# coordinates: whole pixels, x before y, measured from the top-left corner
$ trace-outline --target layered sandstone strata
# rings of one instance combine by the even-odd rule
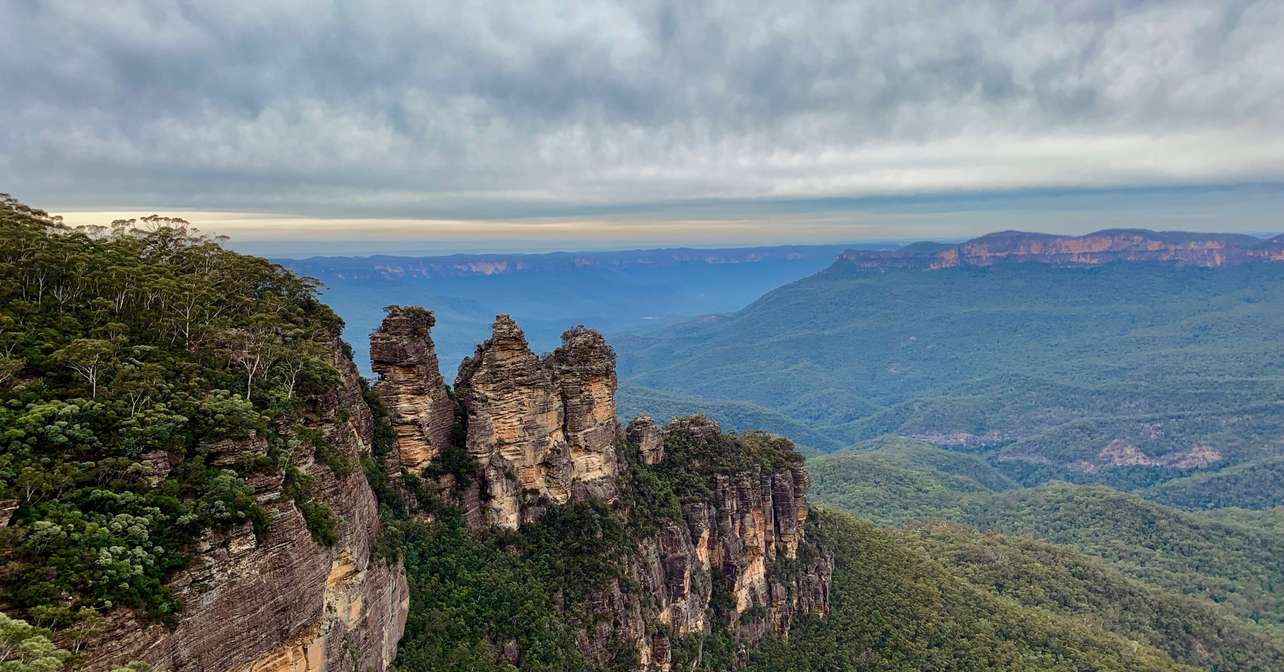
[[[991,234],[956,245],[916,243],[894,251],[848,251],[839,257],[840,263],[867,270],[909,269],[930,270],[964,267],[988,266],[1009,262],[1032,263],[1065,266],[1092,266],[1115,262],[1159,262],[1186,266],[1213,267],[1259,262],[1284,262],[1284,236],[1263,240],[1247,235],[1160,232],[1138,229],[1105,230],[1081,236],[1068,236],[1010,231]]]
[[[374,388],[387,412],[396,437],[397,459],[399,466],[417,475],[427,463],[449,444],[454,417],[453,406],[439,368],[439,364],[430,332],[435,323],[432,313],[420,308],[391,306],[380,327],[371,336],[371,367],[380,377]]]
[[[477,347],[475,354],[462,363],[454,386],[467,417],[466,448],[482,468],[484,522],[511,529],[523,522],[537,519],[545,506],[575,499],[608,502],[615,498],[616,455],[615,451],[614,354],[596,332],[578,328],[564,333],[562,346],[543,361],[531,351],[522,331],[510,317],[501,314],[494,323],[491,338]]]
[[[85,669],[98,672],[136,660],[148,662],[154,671],[321,672],[327,670],[384,670],[391,664],[404,628],[408,604],[406,577],[401,563],[381,560],[372,553],[380,528],[376,498],[357,464],[372,448],[372,420],[353,364],[334,337],[331,363],[340,374],[340,383],[311,401],[306,424],[355,466],[344,475],[316,462],[313,445],[300,441],[288,460],[311,481],[311,496],[336,514],[336,543],[328,548],[315,542],[299,509],[285,489],[283,468],[260,473],[250,480],[270,522],[266,538],[258,540],[248,523],[225,533],[209,533],[199,544],[188,566],[168,583],[184,605],[174,626],[142,622],[131,610],[110,612],[108,630],[87,647]],[[208,445],[209,461],[216,466],[237,464],[267,449],[262,437],[255,435]],[[289,434],[292,426],[276,429]]]

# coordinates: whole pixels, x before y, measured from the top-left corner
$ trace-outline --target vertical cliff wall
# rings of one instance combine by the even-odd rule
[[[326,393],[310,401],[302,426],[276,428],[285,435],[303,428],[329,445],[349,468],[341,473],[317,460],[315,442],[295,441],[288,461],[309,484],[310,498],[335,513],[335,542],[329,547],[316,542],[288,486],[285,467],[262,470],[250,481],[270,521],[267,537],[259,541],[248,523],[229,532],[208,534],[193,551],[196,557],[169,584],[184,606],[173,626],[143,623],[131,612],[121,610],[109,614],[110,629],[87,648],[85,669],[94,672],[142,659],[157,672],[198,671],[274,672],[383,671],[392,663],[405,623],[408,601],[406,578],[400,562],[387,563],[372,554],[380,528],[377,501],[360,468],[361,457],[371,454],[372,420],[355,367],[335,338],[329,355],[340,380]],[[260,435],[208,445],[208,460],[215,466],[237,464],[265,452],[266,443]]]
[[[544,360],[531,351],[520,328],[509,317],[498,316],[490,338],[461,364],[454,390],[464,410],[467,429],[462,446],[481,468],[478,488],[468,494],[467,512],[473,524],[512,528],[538,518],[545,507],[575,501],[611,502],[615,497],[618,460],[614,446],[616,435],[614,354],[598,333],[580,328],[566,332],[561,346]],[[435,320],[429,312],[415,308],[393,307],[371,340],[373,369],[381,376],[374,388],[387,410],[396,438],[395,468],[420,477],[431,460],[449,447],[456,410],[439,372],[430,332]]]
[[[660,429],[647,417],[629,423],[628,440],[641,465],[651,464],[661,483],[686,483],[691,487],[681,492],[681,518],[659,521],[659,530],[643,539],[629,559],[625,578],[601,594],[599,603],[621,626],[615,629],[600,628],[583,636],[582,647],[597,663],[607,663],[612,638],[634,641],[644,670],[688,669],[698,662],[700,651],[674,649],[722,631],[734,644],[741,663],[748,649],[768,636],[786,636],[799,615],[826,615],[828,609],[833,560],[803,545],[807,513],[805,492],[809,482],[802,460],[787,440],[758,433],[737,437],[723,434],[717,424],[701,416],[675,419]],[[641,586],[641,590],[627,591],[628,584]]]
[[[768,636],[786,636],[799,615],[827,613],[831,562],[804,545],[807,473],[789,441],[765,435],[728,436],[706,418],[677,419],[661,429],[649,418],[640,418],[621,429],[615,416],[615,355],[597,332],[578,327],[564,333],[560,347],[542,359],[531,351],[517,323],[502,314],[496,319],[491,337],[460,365],[454,388],[467,424],[461,447],[476,463],[471,493],[456,499],[471,527],[512,529],[539,522],[551,507],[579,502],[603,507],[630,529],[630,542],[613,557],[615,576],[581,603],[564,605],[569,622],[577,624],[576,646],[594,665],[619,664],[621,648],[632,651],[640,670],[690,669],[699,662],[703,639],[718,636],[731,643],[742,661],[747,649]],[[377,369],[384,377],[376,386],[396,428],[404,469],[430,481],[441,472],[419,461],[426,428],[443,427],[454,410],[434,403],[446,390],[430,373],[417,372],[413,389],[404,373],[434,359],[430,336],[431,318],[417,317],[420,328],[404,329],[405,309],[395,309],[372,339]],[[641,503],[665,497],[673,504],[658,511]],[[429,453],[440,454],[448,447],[434,447]]]

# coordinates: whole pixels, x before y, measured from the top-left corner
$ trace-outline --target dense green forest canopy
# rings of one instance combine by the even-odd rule
[[[1124,637],[1150,642],[1178,660],[1207,670],[1278,669],[1284,658],[1278,642],[1284,641],[1284,575],[1277,559],[1284,551],[1284,524],[1280,509],[1257,511],[1237,508],[1187,512],[1105,487],[1054,483],[1035,488],[1018,488],[976,456],[946,452],[927,443],[892,437],[863,443],[853,450],[813,458],[808,462],[814,499],[884,525],[903,526],[904,531],[887,531],[938,560],[951,572],[1031,607],[1091,620]]]
[[[900,533],[879,529],[841,512],[822,510],[815,515],[807,534],[812,542],[834,550],[835,566],[831,613],[824,618],[809,618],[795,627],[788,640],[772,641],[755,653],[748,669],[758,672],[817,672],[835,670],[1065,671],[1069,670],[1168,671],[1199,669],[1174,660],[1160,647],[1119,634],[1096,622],[1037,606],[1026,605],[960,573],[934,556],[938,549],[924,549]],[[1264,671],[1270,667],[1245,667]]]
[[[0,513],[7,525],[0,526],[0,606],[37,626],[56,628],[71,643],[91,635],[105,611],[117,607],[134,607],[153,619],[169,619],[182,608],[163,582],[186,563],[184,548],[206,530],[252,524],[257,535],[268,535],[266,520],[246,477],[261,470],[286,470],[289,443],[305,439],[290,430],[310,394],[337,381],[329,356],[342,322],[316,298],[314,284],[260,258],[230,253],[180,220],[154,216],[76,230],[5,195],[0,202]],[[265,439],[265,451],[242,464],[214,466],[204,459],[211,442],[255,434]],[[332,514],[307,500],[303,482],[294,484],[314,535],[324,544]]]

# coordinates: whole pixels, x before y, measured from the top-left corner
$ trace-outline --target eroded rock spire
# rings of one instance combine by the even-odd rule
[[[612,501],[617,493],[616,480],[619,470],[614,443],[617,431],[615,393],[618,385],[615,370],[615,354],[599,333],[580,325],[563,333],[561,345],[546,360],[559,391],[563,407],[563,428],[568,444],[572,467],[573,495],[580,500]]]
[[[439,369],[439,364],[430,333],[435,321],[431,312],[417,307],[389,306],[383,323],[371,336],[372,369],[381,377],[374,387],[389,416],[396,437],[397,457],[400,467],[416,474],[449,444],[454,416],[453,404]]]

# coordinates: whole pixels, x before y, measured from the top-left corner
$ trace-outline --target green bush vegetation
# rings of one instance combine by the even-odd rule
[[[1217,509],[1201,512],[1201,517],[1229,525],[1254,529],[1284,536],[1284,507],[1276,507],[1271,509],[1261,510],[1256,510],[1237,508],[1227,508]]]
[[[1167,481],[1142,491],[1146,497],[1155,501],[1189,510],[1202,510],[1231,507],[1261,509],[1284,506],[1284,454],[1236,465],[1220,470],[1205,472]]]
[[[1066,545],[1108,561],[1123,574],[1174,593],[1202,597],[1250,621],[1284,633],[1284,575],[1284,536],[1268,530],[1220,522],[1208,517],[1180,511],[1100,486],[1085,487],[1066,484],[1052,484],[1039,488],[1013,491],[970,505],[964,521],[982,530],[1029,536],[1052,543]]]
[[[813,499],[857,514],[880,525],[899,525],[921,518],[963,519],[968,498],[1018,487],[1014,482],[976,456],[945,451],[924,442],[895,437],[886,437],[863,443],[855,449],[812,458],[807,466],[812,479],[811,494]]]
[[[949,571],[1028,606],[1093,622],[1121,636],[1151,643],[1177,660],[1208,670],[1273,670],[1282,665],[1278,643],[1284,630],[1284,570],[1276,559],[1284,550],[1284,510],[1217,509],[1197,513],[1185,512],[1105,487],[1054,483],[1026,490],[992,478],[983,460],[892,437],[809,461],[814,499],[884,524],[907,526],[907,532],[887,531],[941,562]]]
[[[312,448],[314,457],[317,462],[325,466],[338,478],[342,479],[351,474],[355,467],[352,458],[346,453],[340,450],[327,439],[319,427],[300,426],[295,428],[294,433],[296,441],[306,444]]]
[[[1152,645],[1118,636],[1090,622],[1027,606],[952,573],[948,567],[893,532],[881,530],[841,512],[821,510],[810,516],[808,534],[817,544],[834,552],[835,568],[830,612],[825,618],[807,617],[796,623],[788,640],[771,640],[752,653],[749,671],[792,672],[847,670],[1041,671],[1096,670],[1106,671],[1191,670]]]
[[[50,638],[51,634],[48,630],[34,627],[19,619],[0,613],[0,672],[61,672],[78,661],[74,653],[58,647]],[[122,667],[114,668],[111,672],[149,672],[150,666],[141,662],[133,662]]]
[[[1027,607],[1042,609],[1099,625],[1106,630],[1164,651],[1175,660],[1204,669],[1229,672],[1269,671],[1284,669],[1284,644],[1269,631],[1237,618],[1211,601],[1185,596],[1130,578],[1109,563],[1064,546],[996,533],[979,533],[962,525],[937,523],[917,526],[902,537],[907,545],[916,546],[957,575],[978,586],[986,587]]]
[[[717,476],[752,476],[772,472],[793,464],[801,464],[803,459],[788,439],[761,432],[747,432],[741,435],[723,434],[706,439],[683,429],[665,432],[665,458],[651,469],[679,499],[710,499],[713,495]]]
[[[49,632],[31,626],[25,622],[0,613],[0,672],[61,672],[71,659],[71,653],[59,648],[49,639]]]
[[[593,670],[575,647],[574,627],[590,627],[595,617],[585,600],[614,581],[621,580],[622,556],[633,548],[624,524],[601,507],[584,504],[554,505],[538,523],[526,523],[513,532],[467,530],[458,511],[445,507],[438,509],[435,522],[403,521],[399,524],[411,594],[411,611],[394,669],[417,672],[444,670]],[[636,663],[633,649],[621,646],[613,669],[626,670]],[[504,651],[520,658],[509,661]]]
[[[325,356],[342,322],[315,297],[316,285],[262,259],[228,252],[180,220],[154,216],[77,229],[5,196],[0,201],[0,498],[18,505],[8,526],[0,531],[0,603],[33,623],[64,631],[112,607],[133,607],[152,619],[170,620],[182,607],[163,583],[186,563],[184,548],[208,530],[250,525],[261,538],[270,531],[246,477],[258,470],[283,468],[288,439],[278,431],[306,413],[304,400],[337,379]],[[266,438],[268,450],[237,465],[213,464],[209,449],[219,441]],[[325,537],[325,513],[312,511],[309,526]]]

